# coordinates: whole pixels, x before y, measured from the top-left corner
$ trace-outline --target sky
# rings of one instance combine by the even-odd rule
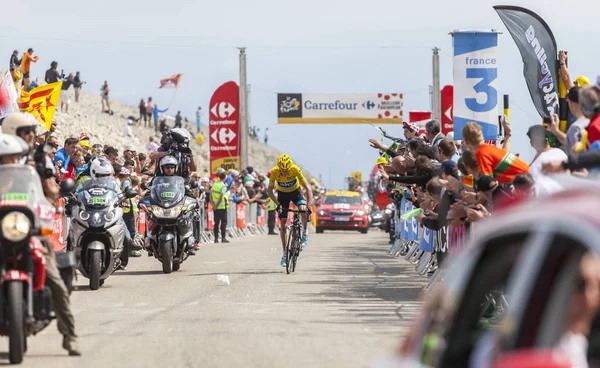
[[[570,52],[569,67],[573,76],[584,74],[594,82],[600,71],[593,61],[600,59],[600,51],[593,41],[600,37],[600,26],[596,19],[600,6],[597,1],[535,0],[506,3],[484,0],[422,0],[417,2],[400,0],[343,1],[331,0],[284,2],[272,0],[187,1],[170,0],[83,2],[79,0],[57,0],[49,7],[47,1],[27,0],[19,3],[19,14],[27,14],[25,23],[22,17],[5,17],[0,25],[0,55],[5,55],[7,65],[12,50],[33,47],[41,60],[32,66],[32,75],[42,78],[51,61],[56,60],[65,72],[78,71],[87,82],[83,91],[97,94],[105,79],[111,86],[113,99],[137,105],[140,99],[152,96],[161,108],[169,106],[172,114],[181,109],[183,115],[194,119],[196,107],[202,106],[206,123],[210,97],[218,85],[231,80],[239,82],[238,47],[247,47],[247,80],[251,87],[249,100],[250,124],[260,127],[260,136],[268,128],[269,144],[286,153],[329,187],[341,188],[350,172],[361,171],[365,177],[373,167],[378,154],[368,145],[367,138],[381,136],[372,126],[358,125],[277,125],[277,92],[316,93],[360,93],[395,92],[404,94],[404,117],[408,120],[408,110],[430,110],[429,86],[432,82],[432,47],[440,47],[441,86],[452,83],[452,39],[447,33],[457,29],[495,29],[500,30],[498,54],[499,74],[498,81],[499,97],[509,93],[513,134],[512,150],[530,163],[534,153],[525,134],[529,126],[541,123],[529,96],[522,72],[523,65],[517,48],[492,7],[496,5],[519,5],[535,11],[551,26],[559,48]],[[183,76],[179,90],[158,90],[159,79],[181,72]],[[401,125],[385,127],[391,135],[401,135]]]

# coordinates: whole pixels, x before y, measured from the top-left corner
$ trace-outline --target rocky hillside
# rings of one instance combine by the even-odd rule
[[[148,141],[150,136],[154,136],[155,142],[160,142],[160,135],[156,135],[153,128],[143,126],[143,121],[132,128],[137,138],[134,142],[125,138],[123,133],[126,125],[128,116],[139,116],[138,108],[131,105],[124,104],[117,101],[111,101],[111,107],[114,112],[112,116],[101,113],[101,104],[100,97],[95,95],[82,93],[79,103],[75,104],[73,99],[68,113],[63,113],[57,108],[54,120],[58,125],[56,134],[60,142],[69,137],[79,137],[83,131],[90,137],[92,143],[108,144],[117,147],[121,153],[125,146],[132,146],[139,152],[146,152],[145,145]],[[250,140],[249,153],[251,166],[260,173],[266,174],[275,164],[280,152],[273,148],[258,141]],[[201,144],[191,143],[192,148],[201,173],[209,171],[209,140],[207,128],[205,125],[200,133],[204,136],[204,140]],[[190,122],[190,126],[186,127],[196,137],[195,122]],[[307,178],[313,177],[305,171]],[[167,121],[172,125],[173,121]]]

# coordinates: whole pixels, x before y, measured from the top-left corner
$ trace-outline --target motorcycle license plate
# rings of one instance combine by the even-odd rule
[[[339,222],[337,221],[342,222],[346,222],[350,220],[350,218],[348,217],[334,217],[334,221]]]
[[[92,205],[105,205],[106,203],[106,198],[104,197],[92,197],[90,202],[91,202]]]

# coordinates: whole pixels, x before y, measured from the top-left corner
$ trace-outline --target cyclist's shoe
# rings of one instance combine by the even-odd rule
[[[286,267],[287,263],[287,259],[285,254],[284,254],[281,259],[280,264],[282,267]]]
[[[308,244],[308,234],[304,234],[301,239],[301,244],[303,248],[307,246]]]

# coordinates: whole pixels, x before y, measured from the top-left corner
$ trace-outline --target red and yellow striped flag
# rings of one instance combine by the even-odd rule
[[[53,118],[59,99],[62,86],[62,81],[35,88],[28,93],[24,88],[21,91],[21,96],[17,99],[17,103],[21,111],[28,112],[36,116],[43,126],[48,130],[50,130]]]

